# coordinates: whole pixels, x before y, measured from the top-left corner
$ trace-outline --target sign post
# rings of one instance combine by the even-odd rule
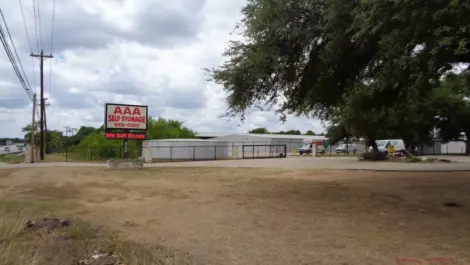
[[[129,151],[128,140],[146,140],[146,135],[148,119],[148,106],[123,104],[105,103],[105,139],[123,140],[123,159],[129,159]]]
[[[389,145],[391,146],[388,146],[387,151],[388,151],[388,155],[389,157],[393,157],[395,152],[395,149],[393,145]]]
[[[129,155],[128,157],[128,138],[126,137],[123,141],[123,159],[128,159]],[[126,136],[127,134],[127,130],[125,130]]]

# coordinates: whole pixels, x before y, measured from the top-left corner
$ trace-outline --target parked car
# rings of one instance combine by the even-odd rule
[[[351,153],[356,153],[357,149],[356,144],[340,144],[339,146],[335,148],[335,152],[338,154],[339,153],[348,153],[353,152]]]
[[[10,152],[10,150],[8,146],[6,147],[4,147],[4,152]]]

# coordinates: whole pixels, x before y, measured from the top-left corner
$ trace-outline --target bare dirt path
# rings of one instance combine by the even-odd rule
[[[465,172],[441,173],[407,173],[340,171],[325,171],[231,168],[180,168],[166,167],[116,171],[100,168],[61,167],[53,168],[0,169],[0,200],[69,201],[71,206],[61,210],[73,216],[120,230],[133,239],[157,243],[190,254],[195,264],[219,264],[236,265],[257,264],[284,265],[288,264],[359,265],[394,264],[398,258],[418,258],[449,257],[455,260],[454,264],[470,264],[470,227],[467,222],[470,211],[470,175]],[[445,202],[455,202],[459,207],[444,207]]]
[[[294,157],[270,159],[221,160],[215,161],[171,162],[173,163],[159,163],[145,164],[146,167],[219,167],[242,168],[268,168],[291,169],[311,169],[324,170],[328,169],[339,170],[366,170],[389,171],[420,171],[424,172],[441,171],[470,171],[470,157],[460,156],[442,156],[443,158],[450,159],[453,163],[406,163],[384,162],[358,162],[356,157],[319,157],[315,158],[304,156],[306,157]],[[51,163],[24,164],[18,165],[0,164],[0,168],[26,168],[49,167],[105,167],[106,165],[102,163],[86,163],[64,162],[55,162]]]

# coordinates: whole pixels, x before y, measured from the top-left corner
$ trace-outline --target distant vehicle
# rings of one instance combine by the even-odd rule
[[[301,147],[298,150],[298,151],[300,155],[307,154],[311,154],[312,152],[312,148],[313,144],[311,143],[309,144],[305,144]],[[325,148],[324,150],[323,146],[317,146],[317,153],[324,154],[325,152]]]
[[[10,150],[8,146],[6,147],[4,147],[4,152],[10,152]]]
[[[402,139],[386,139],[382,140],[377,140],[376,142],[379,152],[382,152],[387,154],[388,156],[388,147],[390,146],[394,146],[395,154],[395,155],[399,156],[403,156],[406,154],[406,150],[404,142]],[[369,152],[373,151],[372,147],[369,147]]]
[[[339,146],[335,148],[335,152],[338,154],[339,153],[348,153],[353,152],[351,153],[356,153],[357,149],[356,144],[340,144]]]
[[[299,154],[301,155],[306,154],[310,154],[312,151],[311,146],[313,145],[311,144],[304,144],[303,146],[298,149]]]

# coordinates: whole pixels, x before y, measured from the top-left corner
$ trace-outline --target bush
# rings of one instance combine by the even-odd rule
[[[368,153],[363,153],[360,158],[360,160],[369,161],[384,161],[388,159],[387,154],[382,152],[366,152]]]

